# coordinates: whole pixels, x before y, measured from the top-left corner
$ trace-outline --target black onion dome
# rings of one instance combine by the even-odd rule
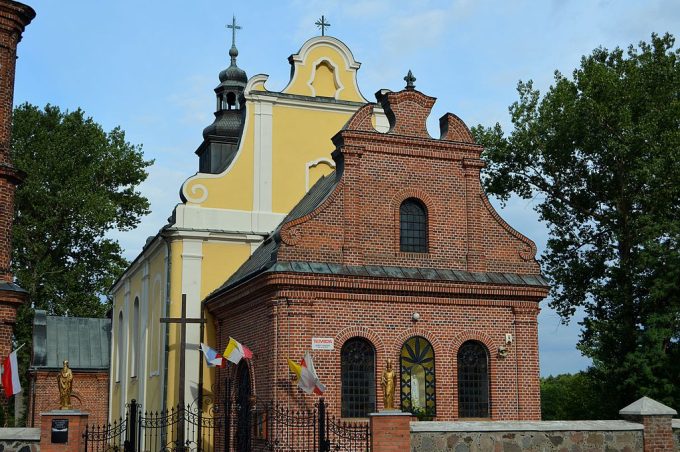
[[[223,70],[219,74],[219,79],[222,84],[228,84],[230,85],[237,84],[245,86],[248,80],[247,77],[246,72],[237,66],[236,59],[238,55],[238,51],[235,46],[232,45],[231,49],[229,50],[229,54],[231,58],[231,63],[229,67]]]

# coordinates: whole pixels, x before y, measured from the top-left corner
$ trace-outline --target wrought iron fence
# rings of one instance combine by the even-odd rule
[[[367,422],[346,422],[327,414],[327,403],[321,398],[311,409],[293,410],[282,404],[255,401],[247,407],[233,406],[227,401],[222,413],[204,412],[200,409],[190,405],[184,408],[178,407],[156,412],[143,412],[134,399],[127,407],[126,417],[117,422],[101,426],[87,426],[84,435],[85,451],[110,452],[157,452],[180,451],[184,452],[253,451],[328,452],[333,451],[370,452],[370,430]]]

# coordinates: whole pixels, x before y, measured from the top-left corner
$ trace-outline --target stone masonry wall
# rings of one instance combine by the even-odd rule
[[[468,452],[518,452],[522,451],[535,452],[546,452],[551,451],[564,452],[577,450],[583,452],[589,451],[634,452],[643,450],[643,428],[641,424],[623,421],[559,421],[555,422],[513,423],[496,422],[492,423],[466,422],[451,427],[452,423],[411,423],[411,452],[431,452],[445,451]],[[424,424],[449,424],[433,428]],[[432,431],[438,427],[442,431]]]

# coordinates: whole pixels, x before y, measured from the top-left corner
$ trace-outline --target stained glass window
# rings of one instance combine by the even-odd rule
[[[420,416],[431,417],[436,415],[435,376],[434,352],[430,343],[424,338],[417,335],[407,340],[402,346],[400,359],[401,377],[400,383],[401,395],[401,406],[403,411],[408,411]]]
[[[490,417],[490,413],[488,362],[488,353],[486,347],[478,341],[468,341],[463,343],[458,352],[457,358],[458,372],[458,403],[459,417],[464,418],[485,418]]]
[[[424,253],[428,251],[427,236],[427,212],[425,206],[418,200],[413,198],[409,198],[402,203],[400,207],[400,250],[403,252],[415,252]]]
[[[363,338],[351,338],[342,346],[341,357],[342,417],[350,418],[359,417],[367,417],[369,413],[374,412],[376,399],[375,388],[375,353],[373,345]]]

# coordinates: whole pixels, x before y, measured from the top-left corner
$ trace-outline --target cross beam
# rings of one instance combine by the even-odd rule
[[[167,324],[180,324],[180,334],[179,381],[179,393],[178,402],[180,409],[186,409],[185,402],[185,365],[186,343],[186,328],[187,324],[202,324],[206,322],[204,318],[186,318],[186,294],[182,294],[181,315],[179,318],[161,318],[159,322]],[[177,443],[183,446],[184,440],[184,422],[183,417],[180,421]]]

